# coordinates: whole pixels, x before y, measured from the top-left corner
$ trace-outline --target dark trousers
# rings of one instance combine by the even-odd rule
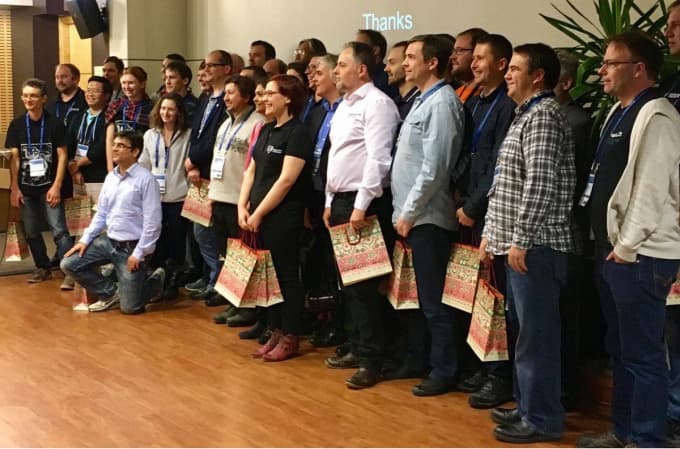
[[[277,213],[270,214],[263,219],[259,234],[262,247],[270,251],[282,294],[284,302],[268,308],[268,323],[270,328],[282,330],[284,334],[298,335],[301,333],[304,310],[304,288],[300,276],[300,242],[302,230],[302,214],[301,210],[299,223],[293,223],[289,220],[283,220],[277,219]]]
[[[426,319],[431,338],[430,363],[432,370],[429,377],[450,380],[456,376],[458,369],[458,361],[456,348],[454,327],[455,317],[453,309],[443,304],[442,299],[447,266],[451,250],[452,232],[431,224],[425,224],[414,227],[410,232],[407,239],[412,251],[420,308]]]
[[[382,367],[385,346],[382,313],[385,301],[378,293],[378,288],[381,278],[375,278],[349,286],[343,286],[343,294],[345,305],[345,325],[352,353],[360,358],[362,367],[378,370]],[[391,255],[396,239],[396,235],[391,222],[391,194],[386,190],[382,197],[374,199],[366,212],[366,216],[377,215],[388,251]],[[330,222],[333,226],[349,222],[354,206],[356,192],[335,193],[332,204]]]
[[[527,251],[525,260],[528,271],[525,275],[513,271],[508,264],[506,268],[508,309],[512,317],[518,324],[518,334],[515,346],[514,379],[515,398],[523,420],[527,421],[541,431],[554,436],[560,436],[564,425],[564,410],[560,401],[561,390],[560,355],[560,320],[559,299],[560,289],[566,277],[567,255],[548,247],[534,247]]]
[[[665,443],[668,394],[668,373],[664,340],[664,327],[666,316],[666,299],[672,282],[676,275],[680,261],[638,256],[638,263],[622,264],[604,260],[609,252],[605,249],[597,254],[598,285],[603,311],[607,324],[606,346],[613,362],[612,418],[616,435],[624,441],[631,441],[639,447],[660,447]]]
[[[338,288],[337,273],[329,231],[325,226],[322,219],[324,208],[325,194],[322,192],[313,191],[313,200],[309,209],[311,223],[313,228],[311,232],[311,243],[306,256],[303,268],[303,278],[306,290],[313,296],[320,296],[331,295],[337,292]]]
[[[680,305],[667,307],[666,312],[666,329],[665,333],[667,345],[669,364],[669,394],[667,415],[672,421],[680,422]]]
[[[152,266],[162,266],[166,261],[174,267],[179,267],[185,262],[186,256],[186,241],[180,236],[185,236],[190,222],[185,218],[181,216],[183,202],[167,203],[162,204],[162,223],[161,234],[157,243],[152,262]]]

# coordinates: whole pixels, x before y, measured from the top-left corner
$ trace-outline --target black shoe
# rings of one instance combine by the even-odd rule
[[[675,448],[680,447],[680,421],[677,421],[669,419],[667,426],[667,433],[666,442],[665,446]]]
[[[494,408],[491,412],[491,420],[497,424],[504,425],[509,425],[521,421],[521,415],[518,407],[510,409],[506,408],[502,408]]]
[[[521,419],[520,421],[512,424],[502,425],[498,425],[494,430],[494,436],[497,440],[510,443],[521,444],[525,444],[559,440],[561,436],[560,434],[550,434],[539,431],[535,426]]]
[[[471,393],[477,392],[484,384],[487,378],[480,369],[471,376],[466,377],[461,381],[457,384],[457,388],[462,392]]]
[[[356,356],[350,352],[341,357],[329,357],[324,361],[325,365],[329,368],[338,369],[359,368],[360,362],[360,358]]]
[[[588,434],[583,435],[576,441],[576,447],[583,448],[622,448],[626,446],[626,442],[620,439],[612,432],[602,432],[604,433]]]
[[[271,330],[267,328],[258,338],[257,340],[258,344],[262,345],[266,344],[269,339],[271,335]]]
[[[371,387],[378,383],[380,379],[379,371],[374,369],[362,367],[349,378],[345,382],[348,388],[355,389],[362,389]]]
[[[245,331],[239,332],[239,339],[257,339],[263,334],[266,329],[266,325],[264,320],[258,320],[252,327]]]
[[[197,293],[190,293],[189,295],[192,299],[197,300],[202,300],[204,301],[210,299],[214,296],[218,294],[214,288],[207,288]]]
[[[383,369],[382,376],[384,380],[410,379],[413,378],[423,378],[428,374],[424,368],[418,368],[405,364],[392,369]]]
[[[172,300],[176,299],[179,295],[179,291],[177,287],[175,286],[170,285],[166,285],[161,295],[161,300],[166,301]]]
[[[206,299],[204,302],[207,307],[214,307],[225,306],[230,304],[225,298],[218,294],[219,293],[214,292],[213,295]],[[228,320],[227,323],[228,325]]]
[[[239,308],[237,313],[227,318],[227,326],[232,327],[240,327],[249,326],[253,325],[256,321],[257,317],[255,309]]]
[[[337,355],[341,357],[345,355],[351,351],[351,346],[349,342],[345,342],[337,347],[335,350],[336,354]]]
[[[417,396],[432,396],[444,394],[456,390],[456,382],[452,379],[438,379],[430,377],[426,377],[420,384],[413,387],[412,389],[412,393]]]
[[[191,294],[197,294],[202,292],[207,288],[207,284],[203,278],[200,278],[195,281],[184,285],[184,288]]]
[[[217,324],[226,324],[226,321],[229,315],[232,311],[233,310],[233,306],[229,305],[221,312],[217,314],[213,317],[213,321]]]
[[[339,329],[333,327],[326,330],[318,335],[316,335],[310,339],[310,343],[315,347],[327,347],[340,345],[346,341],[346,335]]]
[[[489,376],[486,381],[479,391],[472,393],[469,397],[469,403],[471,407],[479,409],[488,409],[496,407],[513,400],[512,383],[501,379]]]

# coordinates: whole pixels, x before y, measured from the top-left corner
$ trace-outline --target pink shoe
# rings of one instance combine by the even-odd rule
[[[274,349],[278,344],[282,336],[281,331],[277,330],[273,330],[275,331],[271,331],[269,340],[261,347],[256,351],[251,354],[254,358],[261,358],[266,354]]]
[[[266,362],[270,362],[283,361],[294,357],[300,355],[299,350],[299,337],[296,335],[288,334],[279,340],[278,345],[269,352],[263,355],[263,360]]]

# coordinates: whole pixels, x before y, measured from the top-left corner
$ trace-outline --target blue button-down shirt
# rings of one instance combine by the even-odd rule
[[[437,83],[416,99],[400,130],[391,178],[394,210],[393,223],[401,218],[416,225],[433,224],[448,230],[457,230],[453,197],[450,184],[451,172],[462,150],[464,127],[464,113],[462,104],[451,87]]]
[[[107,175],[101,191],[96,213],[90,225],[81,238],[80,242],[89,245],[106,227],[108,238],[118,241],[125,241],[138,240],[138,244],[131,255],[140,260],[154,251],[156,242],[160,236],[162,216],[159,187],[153,175],[139,164],[135,163],[122,176],[117,167]]]

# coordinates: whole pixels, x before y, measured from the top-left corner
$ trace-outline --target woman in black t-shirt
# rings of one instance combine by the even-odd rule
[[[304,308],[304,290],[299,277],[300,238],[303,227],[303,219],[308,186],[303,172],[312,153],[313,145],[304,126],[298,117],[304,107],[305,93],[303,85],[297,78],[287,75],[277,75],[267,83],[265,94],[266,115],[273,120],[263,127],[253,150],[252,160],[245,173],[238,206],[239,224],[243,229],[258,233],[263,247],[270,251],[285,302],[270,307],[268,311],[269,325],[273,331],[267,343],[252,355],[268,361],[280,361],[298,355],[302,316]]]

